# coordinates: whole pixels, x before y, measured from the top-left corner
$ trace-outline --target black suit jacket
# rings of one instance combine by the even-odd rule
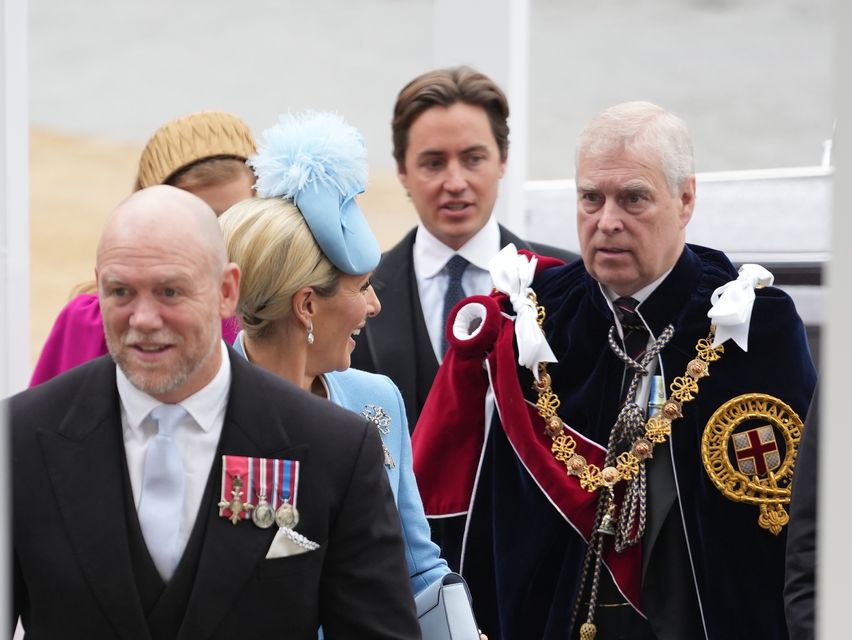
[[[400,388],[404,401],[410,429],[414,428],[439,366],[429,338],[418,293],[412,255],[416,231],[415,227],[400,242],[384,254],[372,280],[375,291],[382,305],[382,313],[370,319],[362,332],[352,356],[352,367],[386,375]],[[517,248],[532,251],[538,254],[551,256],[570,262],[579,256],[551,246],[527,242],[500,225],[500,247],[513,242]]]
[[[400,533],[399,519],[382,464],[382,452],[378,434],[362,419],[254,367],[231,351],[232,383],[219,448],[190,542],[170,586],[183,571],[188,585],[179,606],[175,634],[151,633],[151,612],[142,608],[129,540],[137,523],[134,510],[126,517],[129,492],[114,365],[107,355],[8,400],[12,429],[12,469],[14,572],[14,615],[20,615],[28,635],[49,638],[247,638],[270,637],[316,640],[318,624],[323,624],[326,638],[419,638]],[[298,531],[321,545],[317,551],[268,560],[264,559],[277,529],[260,529],[247,520],[235,525],[218,515],[222,453],[300,460]],[[192,575],[183,570],[187,555],[195,555]]]
[[[811,403],[798,451],[791,500],[786,552],[786,566],[784,596],[786,617],[791,640],[812,640],[815,636],[816,600],[817,523],[818,491],[819,409],[819,391],[817,390]]]

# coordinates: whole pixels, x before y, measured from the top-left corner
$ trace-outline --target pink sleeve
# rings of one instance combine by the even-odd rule
[[[82,294],[71,300],[62,310],[56,320],[42,350],[31,379],[30,386],[40,384],[65,371],[99,356],[107,352],[97,294]]]
[[[223,319],[221,323],[223,340],[231,347],[234,343],[237,335],[241,328],[240,322],[238,317],[230,317],[232,318]]]

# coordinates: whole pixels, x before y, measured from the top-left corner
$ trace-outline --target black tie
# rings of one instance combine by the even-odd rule
[[[459,255],[454,255],[447,263],[445,267],[449,277],[448,283],[444,298],[443,319],[441,338],[441,353],[443,357],[448,348],[448,343],[445,329],[450,313],[456,304],[466,297],[465,291],[462,286],[462,276],[469,263],[466,259]]]

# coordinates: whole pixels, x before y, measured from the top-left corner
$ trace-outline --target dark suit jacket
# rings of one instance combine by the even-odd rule
[[[316,640],[318,624],[323,624],[326,638],[419,638],[397,513],[383,467],[380,437],[366,421],[256,368],[231,352],[232,384],[219,448],[187,550],[158,602],[143,607],[139,584],[145,566],[132,551],[140,532],[128,484],[114,365],[106,355],[8,400],[12,429],[13,475],[14,615],[20,615],[27,633],[39,638],[293,638]],[[298,532],[321,545],[316,551],[268,560],[264,558],[277,529],[260,529],[247,520],[235,525],[218,515],[222,453],[300,460]],[[186,584],[183,594],[173,595],[172,585]],[[174,629],[160,623],[171,614]],[[143,543],[142,556],[150,561]]]
[[[788,527],[785,584],[784,590],[785,610],[791,640],[811,640],[815,637],[817,536],[818,476],[819,422],[819,392],[816,391],[806,421],[797,456],[790,511],[790,522]]]
[[[374,289],[382,305],[382,312],[370,320],[362,331],[352,356],[352,367],[386,375],[399,387],[404,400],[410,429],[414,428],[439,366],[430,342],[419,298],[413,265],[412,252],[417,228],[410,231],[400,242],[383,255],[372,279]],[[527,242],[500,225],[500,247],[513,242],[517,248],[570,261],[579,256],[551,246]]]

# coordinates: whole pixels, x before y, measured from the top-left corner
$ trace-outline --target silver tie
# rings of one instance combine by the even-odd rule
[[[179,543],[179,532],[183,510],[185,482],[183,462],[173,437],[176,427],[188,412],[179,405],[164,405],[152,409],[151,416],[158,424],[158,432],[149,443],[145,458],[142,488],[138,512],[139,523],[149,552],[160,575],[167,581],[171,578],[183,552],[183,548]]]

